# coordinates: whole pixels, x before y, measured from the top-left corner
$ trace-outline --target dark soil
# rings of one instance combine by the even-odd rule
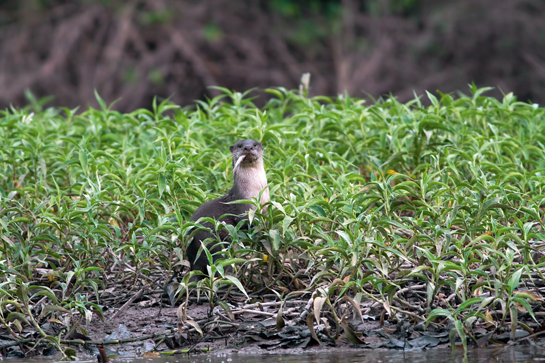
[[[305,344],[309,331],[306,325],[283,328],[284,332],[290,328],[296,328],[283,337],[275,336],[274,332],[279,331],[270,317],[249,313],[237,314],[232,328],[211,325],[210,330],[206,330],[203,337],[194,329],[187,325],[181,327],[181,335],[178,330],[177,308],[152,306],[147,308],[141,304],[135,304],[119,317],[111,319],[116,310],[104,313],[104,322],[98,319],[93,319],[88,331],[90,338],[94,341],[105,341],[107,336],[118,330],[120,325],[125,325],[129,331],[131,338],[139,338],[153,334],[157,335],[156,341],[165,336],[172,337],[170,344],[161,341],[154,347],[157,352],[177,350],[182,351],[189,350],[199,354],[203,350],[221,351],[223,353],[267,354],[277,353],[288,354],[306,353],[320,351],[344,351],[348,349],[361,350],[364,346],[356,347],[345,338],[338,339],[336,344],[331,341],[325,341],[320,344],[311,340]],[[389,342],[379,322],[371,319],[362,322],[354,320],[357,330],[365,331],[368,336],[363,338],[366,346],[382,349],[378,346]],[[149,338],[145,340],[106,346],[111,349],[110,354],[138,356],[146,353],[146,342],[148,350],[153,339]],[[219,315],[208,317],[208,304],[191,303],[188,310],[188,316],[203,325],[218,319],[224,312],[221,308],[214,310]],[[294,310],[298,311],[304,309],[304,303],[300,303]],[[257,333],[264,326],[269,333]],[[94,353],[94,350],[82,352],[85,355]],[[439,346],[448,346],[444,343]]]
[[[94,314],[90,323],[64,339],[62,347],[73,346],[78,358],[91,358],[99,354],[98,344],[103,344],[107,355],[115,357],[157,356],[161,354],[201,354],[205,352],[256,354],[291,354],[321,352],[342,352],[374,349],[420,350],[434,348],[449,347],[449,332],[453,327],[447,320],[427,325],[398,312],[396,319],[389,319],[382,306],[371,301],[364,301],[359,305],[363,315],[358,314],[352,304],[336,302],[335,311],[341,322],[336,326],[334,316],[326,305],[322,308],[318,325],[314,316],[314,305],[309,293],[283,301],[281,324],[277,326],[277,318],[281,301],[264,299],[260,302],[248,304],[243,297],[219,295],[222,301],[229,301],[228,312],[218,304],[209,315],[210,304],[201,296],[200,301],[192,296],[184,318],[182,307],[171,307],[167,296],[157,291],[152,295],[144,294],[140,300],[135,299],[130,305],[126,303],[115,308],[103,307],[104,312],[103,321]],[[511,339],[511,330],[507,327],[492,336],[492,327],[477,327],[473,330],[479,346],[545,344],[540,338],[532,339],[526,331],[517,330],[515,341]],[[33,342],[28,342],[23,346],[17,346],[10,342],[7,332],[0,329],[0,348],[2,355],[17,357],[43,355],[53,355],[60,358],[61,354],[43,341],[33,348]],[[38,338],[36,332],[28,329],[27,336]],[[51,323],[46,327],[53,329],[55,325]],[[311,323],[315,335],[308,328]],[[202,335],[197,331],[196,326],[202,330]]]

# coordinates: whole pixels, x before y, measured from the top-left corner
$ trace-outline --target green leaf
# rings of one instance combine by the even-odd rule
[[[248,300],[249,298],[249,297],[246,292],[246,291],[239,280],[235,277],[230,275],[225,275],[224,277],[228,280],[232,282],[246,297]]]
[[[165,191],[166,185],[166,178],[164,174],[165,173],[159,173],[158,182],[159,195],[162,196],[164,191]]]
[[[282,230],[282,237],[285,237],[285,233],[294,219],[293,217],[285,216],[285,217],[282,224],[283,229]]]
[[[22,313],[16,312],[10,312],[7,316],[6,318],[6,322],[8,322],[16,320],[22,321],[28,324],[29,324],[28,320],[26,318]]]
[[[464,332],[463,322],[459,320],[456,320],[454,323],[456,331],[461,340],[464,351],[465,352],[467,352],[467,337],[465,331]]]
[[[458,306],[456,310],[456,314],[458,314],[468,310],[467,307],[468,309],[471,305],[479,303],[483,301],[483,298],[477,297],[473,297],[475,298],[471,298],[463,302]]]
[[[452,318],[453,316],[452,312],[448,310],[444,309],[436,308],[438,309],[433,309],[429,314],[427,319],[426,320],[426,325],[427,325],[433,320],[438,317],[444,316],[442,317]]]
[[[507,283],[508,287],[509,285],[509,290],[510,294],[513,294],[515,290],[519,285],[522,272],[522,268],[513,273],[509,279]]]
[[[82,148],[79,152],[79,160],[85,174],[88,174],[88,155],[87,150],[86,150]]]
[[[523,294],[517,294],[516,297],[513,298],[512,301],[520,304],[532,317],[537,323],[539,323],[535,316],[535,315],[531,306],[525,298],[519,296]]]
[[[47,287],[43,286],[32,286],[28,289],[33,290],[39,289],[41,291],[39,291],[33,295],[36,296],[46,296],[55,304],[59,304],[59,302],[56,296],[52,290]]]
[[[427,94],[428,98],[434,107],[438,107],[439,105],[439,103],[436,97],[430,93],[431,92],[426,91],[426,96]]]
[[[513,305],[510,309],[511,329],[511,339],[514,341],[516,337],[516,331],[518,324],[518,312],[516,307],[514,306]]]
[[[69,314],[71,311],[60,306],[52,305],[46,305],[43,309],[39,317],[40,320],[50,312],[60,312]]]

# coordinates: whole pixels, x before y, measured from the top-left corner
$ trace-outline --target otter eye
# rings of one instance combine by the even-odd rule
[[[240,148],[243,146],[240,144],[237,146]]]

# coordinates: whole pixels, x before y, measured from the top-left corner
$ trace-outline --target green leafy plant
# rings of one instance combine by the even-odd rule
[[[279,88],[264,90],[272,97],[262,108],[253,104],[254,89],[243,93],[216,87],[220,96],[183,107],[155,99],[150,110],[140,109],[126,114],[117,112],[97,95],[99,109],[46,108],[38,99],[25,108],[0,110],[0,319],[17,338],[24,323],[38,330],[46,318],[65,322],[63,334],[76,330],[83,332],[90,317],[101,316],[100,306],[108,289],[140,289],[160,280],[164,288],[175,279],[185,300],[194,293],[207,298],[211,306],[226,305],[220,292],[225,287],[247,299],[254,292],[286,296],[292,291],[319,292],[339,329],[347,326],[338,310],[347,297],[362,304],[369,300],[391,318],[438,323],[438,317],[447,317],[453,323],[452,338],[458,335],[464,345],[477,339],[473,326],[479,322],[496,335],[506,326],[533,331],[525,319],[534,317],[540,297],[534,290],[536,279],[543,279],[545,184],[545,110],[537,105],[518,101],[511,93],[498,100],[484,95],[488,89],[471,86],[469,95],[432,94],[404,103],[390,97],[370,102],[344,95],[334,98],[320,96],[309,98],[306,93]],[[203,245],[210,266],[199,282],[190,282],[186,252],[195,223],[188,220],[198,206],[227,192],[233,180],[228,146],[240,138],[255,138],[263,142],[271,202],[265,206],[251,200],[257,211],[249,213],[246,225],[229,226],[210,220],[216,230],[225,229],[231,238],[223,242],[219,260]],[[180,322],[191,322],[181,307]],[[488,313],[499,306],[500,313]]]

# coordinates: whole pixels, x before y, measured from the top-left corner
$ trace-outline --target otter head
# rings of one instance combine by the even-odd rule
[[[230,150],[232,154],[234,170],[238,167],[252,167],[262,161],[262,145],[260,142],[250,139],[241,140],[230,146]]]

